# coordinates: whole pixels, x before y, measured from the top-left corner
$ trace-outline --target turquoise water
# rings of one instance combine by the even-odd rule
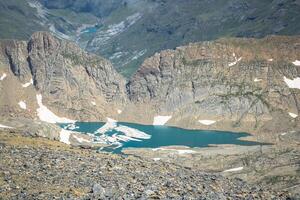
[[[98,26],[93,26],[95,27],[89,27],[82,30],[81,33],[96,33],[98,29]]]
[[[134,140],[112,142],[110,147],[105,148],[102,150],[117,153],[121,153],[122,149],[127,147],[140,148],[157,148],[162,146],[181,145],[191,147],[206,147],[211,144],[229,144],[244,145],[248,146],[260,144],[256,142],[238,140],[242,137],[249,136],[249,134],[245,133],[237,133],[221,131],[195,130],[189,130],[175,127],[163,126],[144,125],[138,124],[117,122],[116,127],[124,126],[138,130],[148,134],[150,138],[148,139],[136,137],[130,137]],[[112,140],[113,137],[117,137],[127,135],[122,132],[115,129],[109,130],[103,134],[95,133],[95,132],[106,123],[94,122],[77,122],[75,124],[76,128],[73,127],[72,131],[77,131],[83,133],[87,133],[91,134],[95,137],[95,141],[100,136],[106,139]],[[61,127],[65,127],[67,124],[61,124]]]

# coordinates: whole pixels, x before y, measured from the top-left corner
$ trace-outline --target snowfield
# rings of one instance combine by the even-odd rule
[[[30,81],[24,84],[22,84],[22,87],[26,88],[27,87],[31,85],[33,85],[33,79],[30,80]]]
[[[0,124],[0,128],[11,129],[14,127],[5,126],[7,125]]]
[[[17,104],[21,107],[19,108],[26,110],[27,107],[25,102],[23,101],[21,101]]]
[[[287,84],[289,88],[296,89],[300,89],[300,77],[298,77],[294,79],[289,79],[284,76],[284,80],[286,84]]]
[[[289,112],[289,115],[293,118],[297,118],[299,116],[297,114]]]
[[[243,170],[243,167],[236,167],[238,168],[234,168],[223,171],[224,172],[232,172],[239,171]]]
[[[171,116],[155,116],[154,118],[153,125],[165,125],[167,122],[168,121],[173,117]]]
[[[116,126],[117,128],[117,121],[113,119],[109,118],[107,118],[107,123],[105,124],[100,128],[96,131],[95,130],[95,134],[103,134],[107,132],[108,131],[113,130]]]
[[[207,125],[208,126],[213,124],[217,122],[213,120],[200,120],[197,122],[199,122],[204,125]]]
[[[45,122],[52,123],[74,123],[77,121],[73,120],[59,117],[56,115],[45,106],[42,103],[42,96],[41,94],[37,94],[36,96],[38,105],[39,105],[39,108],[37,108],[37,114],[40,120]]]
[[[69,140],[71,133],[71,131],[68,131],[64,129],[61,129],[60,134],[60,142],[62,142],[66,144],[71,144]]]
[[[5,74],[4,72],[0,78],[0,81],[4,80],[7,76],[6,72]]]
[[[300,61],[298,60],[294,60],[296,61],[292,62],[295,66],[300,66]]]

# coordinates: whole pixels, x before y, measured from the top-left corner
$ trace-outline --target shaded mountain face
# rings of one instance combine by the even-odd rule
[[[270,34],[291,35],[296,35],[300,33],[300,16],[300,0],[271,0],[267,1],[251,0],[233,0],[227,1],[219,0],[207,1],[189,0],[185,1],[179,0],[112,0],[108,1],[100,0],[85,1],[81,0],[28,0],[24,1],[16,0],[11,1],[5,0],[0,3],[1,14],[0,27],[2,31],[11,26],[11,21],[17,21],[19,25],[1,32],[1,37],[15,37],[25,39],[36,29],[49,30],[62,38],[72,40],[87,50],[108,58],[121,73],[129,77],[133,74],[144,59],[163,49],[170,49],[193,42],[212,40],[222,37],[263,37]],[[22,22],[27,26],[21,26]],[[27,29],[22,27],[34,27]]]
[[[114,109],[126,102],[125,81],[115,70],[112,66],[110,62],[99,56],[88,54],[72,43],[58,39],[46,32],[38,32],[33,34],[28,42],[11,40],[2,40],[0,43],[0,71],[1,77],[4,77],[0,84],[0,112],[2,116],[22,117],[37,118],[37,109],[41,107],[38,103],[38,95],[42,96],[42,102],[51,108],[51,110],[59,116],[64,116],[72,119],[87,120],[104,120],[108,113],[118,113]]]

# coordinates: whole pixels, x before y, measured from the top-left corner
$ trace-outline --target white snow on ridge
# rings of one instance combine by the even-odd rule
[[[27,107],[25,102],[23,101],[21,101],[17,104],[21,107],[19,108],[26,110]]]
[[[295,66],[300,66],[300,61],[298,60],[294,60],[296,61],[292,62]]]
[[[208,126],[213,124],[217,122],[213,120],[199,120],[200,123],[204,125],[207,125]]]
[[[130,137],[141,139],[150,139],[151,137],[151,135],[149,135],[143,132],[136,129],[125,126],[119,125],[121,126],[116,127],[115,130],[123,133],[127,136]]]
[[[14,127],[10,127],[5,125],[0,124],[0,128],[3,128],[10,129]]]
[[[76,122],[75,120],[67,119],[68,118],[63,118],[59,117],[56,115],[45,106],[42,103],[42,96],[41,94],[37,94],[36,96],[38,105],[39,105],[39,108],[37,108],[37,114],[40,120],[45,122],[52,123],[72,123]]]
[[[60,134],[60,142],[62,142],[66,144],[71,144],[69,140],[71,133],[72,132],[64,129],[61,129]]]
[[[24,84],[22,84],[22,87],[26,88],[27,87],[33,84],[33,79],[30,80],[30,81]]]
[[[171,116],[155,116],[154,118],[153,125],[165,125],[167,122],[168,121],[173,117]]]
[[[297,114],[289,112],[289,115],[293,118],[297,118],[299,116]]]
[[[7,76],[6,72],[5,74],[4,72],[0,78],[0,81],[4,80]]]
[[[107,118],[107,123],[106,123],[94,133],[98,134],[96,133],[103,134],[108,131],[112,130],[117,127],[117,121],[113,119],[109,118]]]
[[[243,170],[243,167],[236,167],[238,168],[227,169],[229,170],[225,170],[222,172],[232,172],[239,171]]]
[[[289,79],[284,76],[284,80],[286,84],[287,84],[289,88],[300,89],[300,77],[298,77],[294,79]]]

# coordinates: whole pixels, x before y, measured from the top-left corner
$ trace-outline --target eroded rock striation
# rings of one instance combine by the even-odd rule
[[[46,32],[37,32],[31,36],[29,42],[19,41],[1,41],[0,72],[8,74],[7,80],[2,81],[0,86],[1,94],[1,100],[0,109],[2,115],[7,114],[6,110],[16,110],[10,113],[18,113],[19,109],[15,105],[16,101],[22,100],[29,104],[28,108],[25,112],[29,116],[34,117],[37,106],[36,94],[41,94],[43,97],[43,103],[48,106],[58,115],[78,120],[103,120],[107,113],[117,112],[117,110],[112,110],[113,105],[121,105],[126,102],[125,84],[125,80],[115,71],[110,62],[98,56],[86,53],[73,43],[66,41],[60,40]],[[32,80],[33,85],[25,88],[21,85]],[[24,116],[24,112],[19,114]]]

